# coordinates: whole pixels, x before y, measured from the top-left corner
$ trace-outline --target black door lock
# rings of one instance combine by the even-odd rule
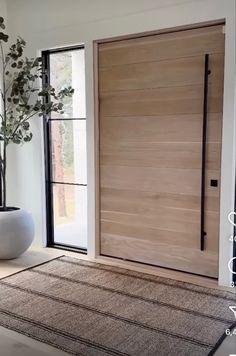
[[[212,179],[211,178],[210,185],[213,187],[218,187],[218,180]]]

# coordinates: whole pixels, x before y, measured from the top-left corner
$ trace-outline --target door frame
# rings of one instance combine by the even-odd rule
[[[99,159],[100,155],[100,144],[99,140],[100,136],[99,127],[99,90],[98,67],[99,58],[98,55],[98,48],[99,44],[110,42],[114,42],[118,41],[138,38],[143,37],[147,37],[160,34],[164,34],[183,31],[193,29],[216,26],[217,25],[225,25],[226,23],[225,19],[218,19],[220,20],[209,21],[191,25],[174,27],[152,31],[143,32],[107,38],[95,40],[93,42],[93,69],[94,91],[94,107],[95,129],[95,153],[94,151],[95,159],[95,255],[98,257],[102,257],[101,251],[100,226],[100,209],[101,205],[100,198],[100,163]],[[236,242],[234,242],[233,247],[233,257],[236,257]],[[236,203],[236,174],[235,177],[235,192],[232,193],[235,195],[235,205]],[[111,260],[120,259],[106,256],[106,258]],[[135,264],[142,265],[149,265],[139,262],[134,262]],[[236,275],[232,275],[232,280],[236,282]],[[161,267],[160,268],[170,270],[171,272],[171,268]],[[219,244],[219,259],[220,257],[220,242]],[[190,274],[191,273],[179,271],[186,274]],[[224,111],[223,113],[223,124],[224,122]],[[222,146],[223,144],[223,134],[222,136]],[[212,278],[210,277],[203,277],[206,278]],[[222,161],[222,155],[221,157],[221,163]],[[219,234],[219,240],[220,238],[220,232]],[[158,266],[154,267],[159,268]],[[221,213],[220,218],[221,220]],[[235,263],[236,266],[236,260]]]

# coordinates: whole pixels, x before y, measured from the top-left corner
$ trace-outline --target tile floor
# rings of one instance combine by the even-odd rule
[[[64,255],[64,251],[56,249],[52,249],[48,248],[42,249],[32,248],[24,254],[18,258],[13,260],[0,260],[0,278],[3,278],[12,274],[33,266],[37,264],[43,263],[51,259]]]
[[[0,327],[0,342],[1,348],[0,355],[4,356],[65,356],[69,354],[20,334],[10,330]],[[0,261],[0,278],[3,278],[24,269],[47,261],[62,255],[66,255],[86,259],[86,256],[70,252],[48,248],[42,248],[38,249],[32,248],[18,259],[7,261]],[[231,337],[227,337],[215,354],[215,356],[227,356],[236,354],[236,335]]]

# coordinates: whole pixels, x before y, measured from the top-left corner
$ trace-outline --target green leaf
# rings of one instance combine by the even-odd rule
[[[31,132],[30,134],[24,137],[24,142],[30,142],[32,139],[33,135]]]
[[[3,40],[1,41],[8,42],[8,38],[10,37],[2,32],[0,32],[0,41]]]
[[[2,17],[0,17],[0,28],[5,29],[4,20],[4,18]]]
[[[22,126],[24,130],[27,130],[25,131],[29,130],[30,126],[29,122],[25,121],[26,122],[23,122]]]

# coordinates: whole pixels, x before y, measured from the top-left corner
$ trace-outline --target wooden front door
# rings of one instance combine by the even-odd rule
[[[103,43],[98,45],[99,122],[100,218],[100,238],[101,254],[213,277],[218,277],[219,204],[220,200],[221,128],[222,124],[224,55],[224,43],[223,24],[207,27]],[[204,107],[207,115],[205,163],[203,161],[203,129]],[[206,90],[206,53],[209,59],[208,85]],[[205,235],[201,247],[201,231],[203,220]],[[205,169],[205,176],[202,182],[202,170]],[[202,190],[205,183],[205,195]]]

